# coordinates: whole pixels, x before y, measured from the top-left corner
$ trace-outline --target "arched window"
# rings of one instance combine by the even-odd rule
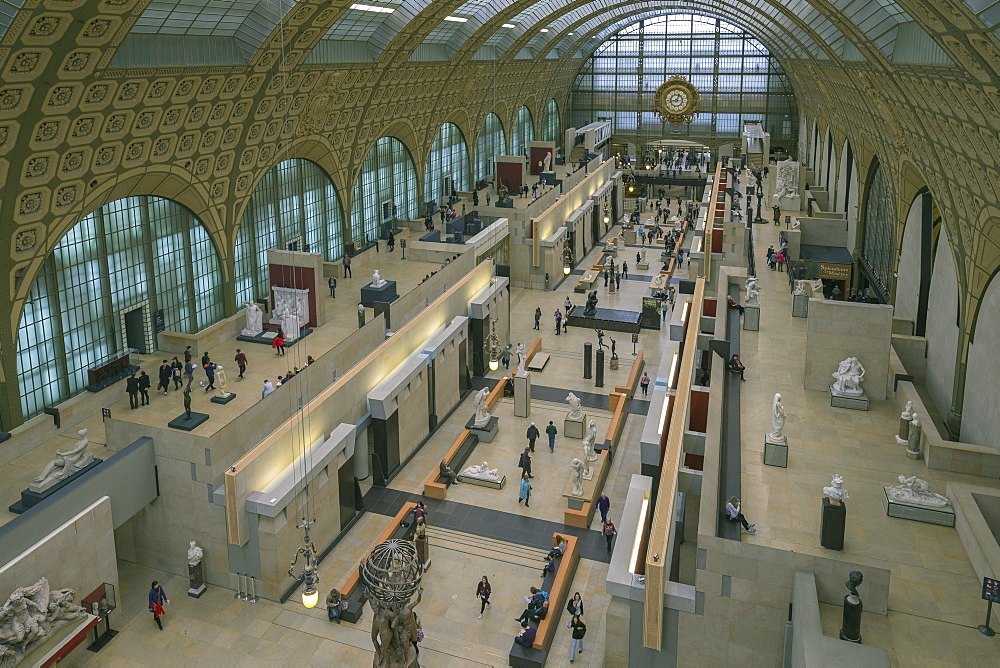
[[[534,129],[533,120],[530,111],[526,106],[522,106],[518,112],[516,119],[511,130],[511,153],[517,155],[526,155],[528,152],[528,147],[530,142],[534,141]]]
[[[451,178],[453,188],[457,191],[466,191],[470,189],[469,176],[469,158],[467,145],[461,130],[453,123],[444,123],[432,145],[425,168],[424,189],[425,202],[435,202],[439,205],[446,201],[450,193],[444,190],[445,178]]]
[[[545,118],[542,130],[542,140],[554,142],[558,145],[561,141],[561,123],[558,106],[555,100],[551,99],[548,104],[546,111]]]
[[[301,159],[291,159],[282,162],[271,169],[256,187],[241,221],[235,247],[235,288],[237,304],[269,297],[266,254],[269,248],[305,250],[322,253],[326,261],[335,261],[343,254],[343,217],[341,204],[335,187],[325,172],[313,162]]]
[[[896,257],[894,204],[890,190],[882,169],[876,160],[869,176],[864,208],[862,252],[860,258],[861,267],[876,295],[884,303],[891,303],[891,289]]]
[[[361,172],[356,183],[351,216],[352,241],[361,242],[366,238],[371,241],[380,236],[384,225],[397,218],[412,219],[417,217],[418,188],[416,170],[410,153],[401,141],[393,137],[381,137],[369,152],[364,161]]]
[[[45,406],[57,404],[83,391],[96,380],[101,368],[117,359],[127,347],[147,354],[156,349],[156,325],[161,321],[166,330],[194,333],[219,321],[224,316],[221,273],[217,251],[204,227],[188,209],[170,200],[146,195],[116,200],[84,216],[53,248],[31,286],[18,328],[18,377],[24,419],[40,414]]]
[[[499,117],[492,113],[488,113],[481,131],[477,139],[475,164],[475,179],[479,181],[494,173],[494,157],[506,153],[506,139],[504,130]]]

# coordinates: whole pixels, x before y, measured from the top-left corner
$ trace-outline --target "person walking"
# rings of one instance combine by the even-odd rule
[[[351,266],[351,259],[349,255],[345,253],[342,262],[344,270],[344,278],[348,278],[352,277]]]
[[[185,364],[192,361],[192,356],[193,352],[192,350],[192,346],[187,346],[184,352],[184,360]]]
[[[184,372],[187,377],[187,384],[186,389],[190,389],[193,382],[194,370],[198,367],[193,361],[189,361],[185,363],[185,368]]]
[[[596,506],[600,512],[602,520],[602,525],[607,520],[607,516],[610,506],[610,499],[603,490],[600,496],[596,503]]]
[[[542,316],[542,312],[540,307],[536,307],[534,318],[534,330],[540,330],[540,320]]]
[[[568,318],[569,314],[573,307],[572,303],[569,296],[567,296],[564,302],[565,317]]]
[[[175,391],[179,390],[183,382],[183,365],[175,355],[172,359],[171,367],[172,379],[175,387]]]
[[[244,375],[248,364],[248,360],[246,354],[241,351],[241,349],[237,349],[235,354],[234,360],[237,364],[239,369],[239,374],[238,379],[240,380],[244,379]]]
[[[615,526],[610,519],[604,518],[602,528],[602,533],[606,539],[607,543],[608,555],[610,559],[612,553],[613,539],[617,532]]]
[[[615,284],[616,290],[620,290],[620,284],[622,276],[621,272],[617,270],[615,277]]]
[[[665,322],[669,311],[669,301],[670,300],[666,299],[661,300],[661,305],[662,321]]]
[[[532,422],[527,430],[526,436],[529,441],[528,447],[531,453],[535,453],[535,443],[536,439],[540,436],[540,432],[534,422]]]
[[[644,371],[643,375],[640,380],[640,385],[643,397],[648,395],[648,388],[651,380],[647,372]]]
[[[628,272],[627,261],[622,261],[621,268],[622,266],[621,273],[622,277],[627,279],[628,277]]]
[[[276,356],[284,356],[284,352],[285,342],[283,336],[279,331],[279,334],[275,336],[272,342],[272,346],[276,351]]]
[[[531,459],[528,446],[526,447],[519,457],[518,468],[522,469],[522,473],[529,478],[534,477],[531,473]]]
[[[164,359],[161,364],[158,370],[158,382],[157,391],[162,390],[165,397],[168,392],[172,371],[168,360]]]
[[[510,344],[507,344],[501,353],[500,360],[503,365],[505,369],[509,369],[509,365],[511,357],[510,348],[511,348]]]
[[[570,662],[574,662],[577,651],[582,654],[584,650],[584,639],[586,632],[586,625],[579,616],[574,615],[571,619],[570,626],[572,630],[572,642],[571,647]]]
[[[567,612],[573,617],[582,617],[584,613],[584,606],[580,592],[576,592],[567,604]],[[567,627],[571,626],[571,622],[567,622]]]
[[[148,405],[150,402],[149,390],[151,386],[151,381],[145,371],[141,371],[138,381],[141,400],[143,406]]]
[[[526,507],[530,507],[529,503],[530,493],[532,487],[529,481],[529,476],[527,472],[522,474],[519,489],[519,504],[523,501]]]
[[[555,328],[556,335],[560,335],[561,331],[562,315],[561,310],[558,309],[554,312]]]
[[[160,619],[165,613],[163,605],[169,605],[169,600],[163,588],[158,582],[153,580],[148,596],[148,609],[153,615],[154,620],[161,631],[163,627]]]
[[[209,362],[204,368],[206,373],[207,383],[204,391],[207,393],[211,390],[215,389],[214,385],[217,365],[213,362]]]
[[[756,525],[749,523],[741,511],[741,501],[738,497],[732,496],[728,501],[725,508],[726,517],[730,521],[737,521],[752,535],[756,533]]]
[[[483,614],[487,606],[491,605],[489,600],[491,593],[491,586],[486,575],[483,575],[481,581],[478,583],[476,593],[477,598],[481,600],[481,610],[478,618],[482,619]]]
[[[139,382],[134,373],[132,373],[128,378],[126,384],[126,393],[129,395],[130,409],[134,410],[139,407]]]
[[[335,277],[331,276],[328,281],[328,284],[330,292],[330,297],[335,299],[335,293],[337,286],[337,281]]]
[[[548,425],[545,430],[548,437],[548,443],[550,448],[550,452],[554,452],[554,448],[555,440],[557,433],[557,429],[554,425],[553,421],[550,420]]]

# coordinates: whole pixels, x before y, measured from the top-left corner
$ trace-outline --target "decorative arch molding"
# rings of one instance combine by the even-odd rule
[[[481,124],[478,129],[474,127],[467,110],[464,108],[456,108],[447,113],[435,127],[434,123],[429,125],[426,135],[426,144],[429,148],[446,122],[455,125],[460,131],[465,139],[467,146],[473,146],[469,139],[475,137],[481,129]]]

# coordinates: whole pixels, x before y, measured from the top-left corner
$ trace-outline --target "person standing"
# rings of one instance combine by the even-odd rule
[[[180,389],[180,388],[183,383],[182,376],[183,378],[183,365],[176,356],[172,358],[171,368],[172,374],[172,378],[175,387],[175,391]]]
[[[507,344],[501,353],[500,360],[503,365],[505,369],[509,369],[509,365],[511,357],[510,348],[510,344]]]
[[[540,307],[536,307],[534,318],[534,330],[540,330],[540,320],[542,316],[542,312]]]
[[[476,593],[481,602],[481,610],[478,618],[482,620],[483,613],[487,606],[491,605],[489,600],[491,593],[491,586],[486,575],[483,575],[481,581],[478,583]]]
[[[669,311],[669,301],[670,300],[666,299],[661,300],[661,305],[662,321],[665,322]]]
[[[138,381],[141,398],[141,405],[148,405],[150,402],[149,390],[151,386],[151,381],[145,371],[141,371]]]
[[[154,620],[161,631],[163,627],[160,619],[165,613],[163,605],[169,605],[169,601],[163,588],[158,581],[153,580],[148,596],[148,609],[153,615]]]
[[[779,204],[774,204],[772,208],[773,210],[773,219],[774,225],[780,225],[780,221],[781,211]]]
[[[352,277],[351,266],[351,259],[349,255],[345,253],[342,260],[344,271],[344,278],[348,278]]]
[[[573,307],[572,303],[569,296],[567,296],[564,302],[564,308],[566,319],[569,315]]]
[[[621,271],[617,271],[615,276],[616,290],[620,290],[620,284],[622,276]]]
[[[529,502],[531,487],[529,480],[529,475],[526,471],[521,478],[519,489],[519,504],[523,501],[526,507],[530,507]]]
[[[555,313],[554,311],[555,329],[556,335],[560,335],[561,332],[562,314],[559,309],[556,309]]]
[[[205,389],[206,394],[211,390],[215,389],[214,385],[217,365],[213,362],[210,362],[204,366],[207,382]]]
[[[285,343],[284,339],[280,333],[275,336],[272,342],[272,346],[276,351],[276,356],[283,356]]]
[[[611,557],[614,537],[617,533],[615,526],[606,516],[602,526],[602,533],[606,539],[607,543],[608,556]]]
[[[172,371],[167,359],[163,359],[158,371],[158,384],[157,391],[162,390],[165,397],[167,395]]]
[[[557,429],[554,425],[553,421],[550,420],[548,425],[546,428],[546,433],[548,436],[548,443],[550,448],[550,452],[554,452],[554,448],[555,440],[557,433]]]
[[[395,236],[391,230],[388,234],[387,243],[387,247],[389,252],[393,252],[395,247]]]
[[[184,352],[184,360],[185,364],[192,361],[192,346],[187,346]]]
[[[600,496],[596,503],[597,507],[600,512],[602,520],[602,525],[607,519],[607,514],[610,507],[610,499],[603,490]]]
[[[621,273],[623,278],[628,278],[628,274],[627,261],[623,260]]]
[[[197,367],[196,364],[189,360],[189,361],[185,363],[185,374],[187,377],[187,384],[186,389],[190,389],[193,382],[194,371]]]
[[[644,371],[643,375],[640,380],[640,385],[643,396],[648,396],[648,388],[651,380],[648,375],[648,372]]]
[[[532,479],[531,468],[531,459],[528,446],[526,447],[519,457],[518,468],[522,469],[522,475]]]
[[[331,276],[328,281],[328,284],[330,292],[330,297],[335,299],[335,292],[337,285],[337,281],[335,277]]]
[[[584,650],[584,639],[586,632],[586,625],[579,616],[573,616],[570,623],[572,631],[572,638],[570,662],[575,661],[575,654],[578,652],[582,654]]]
[[[127,380],[126,387],[126,391],[129,397],[130,409],[134,410],[138,408],[139,404],[139,382],[134,373],[131,373]]]
[[[206,351],[202,356],[201,360],[201,364],[203,367],[207,365],[210,361],[210,355],[208,351]]]
[[[535,443],[536,439],[541,435],[535,424],[536,423],[532,421],[528,429],[527,428],[526,436],[529,441],[528,447],[531,453],[535,453]]]
[[[248,364],[248,360],[246,355],[241,350],[237,348],[234,360],[237,364],[239,369],[239,380],[244,379],[244,375]]]

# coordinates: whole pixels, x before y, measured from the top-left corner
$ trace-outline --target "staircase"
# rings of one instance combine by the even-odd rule
[[[756,166],[758,169],[762,169],[764,165],[764,160],[763,153],[747,153],[746,157],[748,165]]]
[[[511,564],[536,569],[540,572],[549,548],[544,546],[536,548],[522,546],[517,544],[429,525],[427,531],[430,546],[432,550],[446,549],[468,555],[490,559],[498,559]]]

